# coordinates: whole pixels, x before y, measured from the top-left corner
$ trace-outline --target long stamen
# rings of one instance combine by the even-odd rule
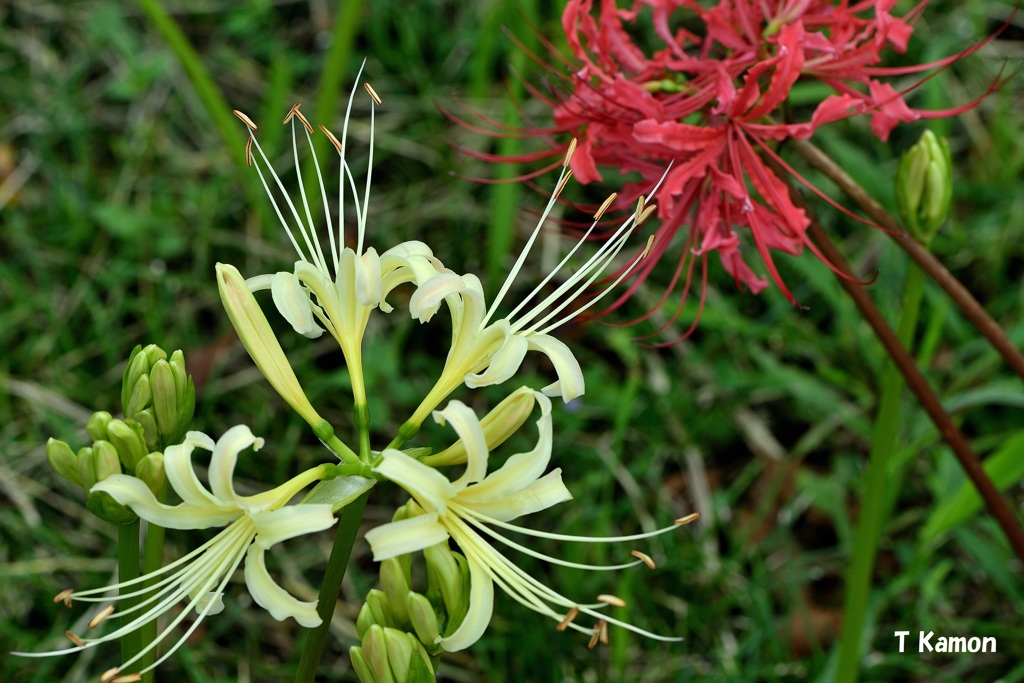
[[[356,88],[353,88],[350,93],[343,122],[341,142],[335,146],[339,149],[342,169],[339,181],[339,196],[338,200],[339,222],[339,249],[344,249],[344,179],[347,169],[344,152],[347,148],[347,134]],[[354,80],[358,84],[366,64],[365,57]],[[359,219],[359,211],[358,202],[356,201],[357,223]],[[357,196],[353,186],[353,197]],[[352,181],[351,174],[349,173],[350,182]]]
[[[304,185],[298,153],[298,149],[294,119],[298,117],[306,129],[306,136],[312,151],[313,146],[310,136],[311,126],[299,110],[300,103],[296,103],[286,119],[291,125],[294,167],[307,223],[300,223],[305,241],[316,261],[315,265],[325,276],[330,277],[330,272],[327,266],[317,235]],[[319,169],[314,150],[313,153],[313,162],[319,175]]]

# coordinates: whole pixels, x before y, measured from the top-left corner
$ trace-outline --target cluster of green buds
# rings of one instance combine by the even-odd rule
[[[186,375],[182,351],[175,351],[168,363],[166,353],[153,344],[144,349],[138,345],[133,351],[125,371],[122,389],[122,403],[126,419],[116,419],[107,411],[94,412],[87,423],[85,430],[94,443],[75,452],[66,442],[51,438],[47,441],[46,452],[50,464],[58,474],[86,491],[87,509],[110,523],[123,524],[134,522],[137,516],[127,507],[119,504],[106,493],[91,491],[94,485],[112,475],[126,473],[141,479],[156,496],[163,490],[165,482],[162,448],[180,442],[188,428],[194,411],[195,399],[192,378]]]
[[[895,178],[895,194],[901,215],[909,230],[918,240],[927,245],[946,218],[952,199],[952,165],[950,149],[947,140],[938,138],[932,131],[925,131],[917,143],[904,152],[900,159]]]
[[[425,594],[412,590],[412,556],[404,555],[380,562],[380,588],[370,591],[356,621],[361,646],[351,647],[350,654],[354,669],[362,683],[422,683],[436,681],[435,672],[442,649],[439,643],[441,637],[454,632],[465,618],[469,605],[470,576],[465,556],[451,550],[445,542],[423,550],[426,565],[427,589]],[[394,522],[408,518],[407,506],[403,506],[395,513]]]
[[[168,359],[166,352],[157,346],[151,344],[145,347],[137,346],[133,350],[125,369],[122,384],[121,402],[125,417],[142,424],[147,446],[155,450],[181,442],[191,423],[195,406],[195,391],[192,379],[186,372],[182,350],[175,350]]]

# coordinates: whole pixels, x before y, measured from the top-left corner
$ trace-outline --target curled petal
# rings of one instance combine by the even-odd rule
[[[220,506],[223,502],[216,497],[199,481],[194,470],[191,459],[191,454],[194,448],[194,441],[200,438],[192,435],[207,436],[198,432],[189,432],[184,443],[168,447],[164,450],[164,468],[167,479],[173,489],[185,504],[196,506]],[[210,445],[209,450],[213,450],[212,440],[201,445],[205,448]]]
[[[294,273],[284,272],[278,272],[273,277],[271,283],[272,298],[277,309],[298,333],[309,338],[317,338],[322,335],[323,329],[315,322],[309,294],[302,286],[298,278]]]
[[[420,286],[410,299],[410,312],[412,316],[421,322],[428,322],[437,311],[440,305],[448,296],[461,293],[464,289],[464,284],[462,278],[453,272],[447,271],[434,276]]]
[[[330,528],[337,520],[332,511],[332,506],[327,504],[310,504],[308,505],[293,505],[267,512],[250,512],[249,516],[256,527],[256,544],[263,549],[267,549],[284,540]]]
[[[251,545],[248,549],[244,572],[245,580],[249,591],[255,601],[280,622],[291,616],[303,627],[312,628],[320,625],[321,620],[316,610],[316,602],[305,602],[297,599],[277,584],[270,576],[265,566],[264,549],[257,545]]]
[[[186,502],[176,506],[170,506],[159,502],[145,483],[135,477],[115,473],[94,486],[91,491],[106,492],[117,502],[130,508],[140,517],[150,522],[166,528],[183,529],[202,529],[223,526],[241,517],[241,512],[234,504],[202,505],[194,505]]]
[[[387,448],[381,455],[382,461],[375,469],[379,473],[413,494],[419,504],[427,510],[445,514],[447,501],[458,491],[445,476],[433,468],[429,467],[400,451]]]
[[[550,461],[552,442],[551,402],[545,395],[537,393],[536,398],[541,408],[541,415],[537,422],[539,437],[535,446],[531,451],[512,455],[500,469],[493,472],[484,480],[459,494],[460,501],[473,501],[475,505],[503,497],[524,490],[538,480],[544,472]]]
[[[241,507],[241,502],[234,492],[232,481],[237,458],[240,452],[252,446],[254,450],[258,450],[262,447],[264,442],[262,438],[255,437],[246,425],[236,425],[223,434],[214,447],[209,472],[210,483],[214,494],[219,500],[226,503],[231,502],[237,507]]]
[[[425,514],[403,520],[388,523],[375,528],[366,533],[365,537],[371,548],[374,561],[379,562],[396,556],[418,551],[445,541],[449,538],[449,534],[438,521],[437,512],[430,512]]]
[[[434,412],[434,420],[442,426],[449,423],[455,430],[467,454],[467,466],[464,474],[452,484],[457,490],[467,485],[483,480],[486,475],[489,451],[481,424],[473,411],[458,400],[450,402],[444,410]]]
[[[528,350],[527,340],[518,335],[510,335],[490,360],[485,371],[479,373],[466,375],[465,380],[466,386],[470,388],[476,388],[500,384],[511,378],[518,370]]]
[[[531,513],[546,509],[564,501],[571,500],[572,496],[561,480],[561,469],[557,469],[534,481],[528,486],[503,497],[487,499],[472,504],[472,510],[502,522],[506,522]]]
[[[469,607],[466,615],[459,627],[449,636],[440,640],[443,649],[450,652],[462,650],[474,644],[483,634],[489,624],[493,611],[493,600],[494,594],[493,581],[487,569],[475,560],[473,555],[467,553],[471,584],[469,600]]]
[[[580,366],[570,350],[564,343],[548,335],[534,334],[528,336],[529,348],[546,354],[554,366],[559,380],[543,389],[544,394],[549,396],[560,395],[565,403],[585,394],[585,380]]]

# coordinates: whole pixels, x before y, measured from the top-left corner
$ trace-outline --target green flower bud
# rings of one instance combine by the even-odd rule
[[[151,381],[148,374],[140,377],[135,383],[128,401],[123,407],[124,414],[128,417],[135,418],[138,413],[152,405],[153,397]]]
[[[468,611],[470,582],[468,564],[463,555],[452,552],[445,542],[424,549],[428,579],[428,596],[439,595],[448,617],[445,627],[446,634],[451,632],[460,625]]]
[[[362,652],[366,663],[369,667],[378,683],[397,683],[392,673],[388,658],[387,644],[384,633],[384,627],[375,624],[370,627],[362,641]]]
[[[151,451],[157,450],[159,446],[159,434],[155,416],[151,407],[139,411],[134,414],[134,420],[142,426],[147,449]],[[148,377],[146,383],[148,387]]]
[[[421,681],[431,681],[435,680],[430,660],[422,646],[413,635],[396,629],[386,628],[384,632],[385,646],[392,675],[397,683],[409,683]]]
[[[163,489],[165,484],[164,455],[159,452],[154,452],[149,454],[139,460],[135,470],[135,476],[144,482],[154,495],[159,495]]]
[[[51,438],[46,443],[46,452],[47,458],[54,470],[61,476],[76,485],[82,486],[82,481],[78,471],[78,458],[67,443]]]
[[[106,441],[96,441],[93,446],[80,449],[78,455],[78,472],[81,483],[87,490],[91,489],[95,484],[113,474],[121,474],[121,468],[117,451],[112,444]]]
[[[395,619],[394,614],[386,594],[378,589],[372,589],[368,594],[357,618],[357,633],[362,640],[371,625],[394,626],[398,625]]]
[[[901,215],[909,230],[919,240],[927,245],[946,218],[952,199],[952,165],[950,149],[946,140],[938,138],[930,131],[925,131],[917,143],[902,154],[895,178],[895,194]]]
[[[133,420],[124,421],[115,419],[107,423],[107,434],[106,438],[115,448],[122,463],[126,469],[134,472],[137,468],[139,461],[146,457],[149,452],[146,442],[142,425]]]
[[[420,642],[432,652],[440,648],[434,643],[440,635],[440,627],[434,607],[426,597],[418,593],[411,592],[406,595],[406,609],[411,623]]]
[[[86,431],[94,441],[107,440],[107,425],[112,420],[112,416],[109,412],[103,411],[99,411],[92,414],[86,425]]]
[[[411,576],[406,572],[398,558],[391,558],[381,562],[379,571],[381,586],[387,597],[396,621],[399,625],[408,623],[409,619],[406,609],[406,597],[410,591]]]
[[[153,344],[144,348],[136,347],[133,351],[125,370],[122,386],[122,405],[126,418],[137,420],[142,425],[147,449],[155,450],[163,446],[177,444],[182,440],[190,425],[195,409],[195,391],[192,379],[187,375],[183,353],[177,349],[168,360],[166,352]]]
[[[350,648],[350,660],[359,680],[363,683],[378,683],[376,678],[363,656],[362,647],[355,646]]]
[[[118,503],[106,492],[97,491],[87,493],[86,506],[93,514],[105,521],[115,524],[127,524],[135,521],[138,517],[131,509]]]

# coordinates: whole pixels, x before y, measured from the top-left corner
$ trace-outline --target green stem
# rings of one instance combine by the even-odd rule
[[[135,579],[139,576],[140,560],[140,545],[139,540],[140,522],[137,518],[134,522],[118,525],[118,582],[122,583]],[[142,641],[140,630],[133,630],[124,634],[120,639],[122,663],[128,661],[141,651]],[[122,598],[122,604],[121,611],[125,611],[137,602],[137,598]],[[133,585],[120,588],[120,594],[124,595],[137,590]]]
[[[900,420],[900,410],[905,384],[902,374],[891,359],[886,364],[882,378],[881,394],[873,427],[868,466],[863,477],[860,499],[860,518],[855,534],[851,562],[845,579],[845,605],[836,672],[836,683],[853,683],[858,679],[863,630],[871,591],[871,578],[882,530],[888,515],[885,503],[887,482],[891,487],[889,457],[895,450]],[[910,350],[917,324],[925,281],[924,273],[915,263],[908,263],[908,271],[905,283],[901,317],[897,335],[904,347]]]
[[[143,575],[148,575],[160,569],[163,564],[163,554],[165,534],[165,528],[152,523],[148,523],[142,570]],[[155,640],[157,632],[157,622],[154,620],[139,629],[141,640],[140,647],[146,647]],[[153,648],[140,661],[140,667],[145,668],[155,663],[157,649]],[[142,683],[153,683],[155,674],[154,669],[143,674]],[[165,485],[157,497],[160,502],[165,502],[167,486]],[[157,579],[153,578],[145,583],[143,587],[147,588],[156,583]]]
[[[351,553],[369,495],[369,489],[347,506],[343,510],[329,561],[319,595],[317,611],[321,619],[320,625],[311,630],[305,642],[295,678],[295,683],[312,683],[315,679],[316,672],[327,641],[331,622]]]

